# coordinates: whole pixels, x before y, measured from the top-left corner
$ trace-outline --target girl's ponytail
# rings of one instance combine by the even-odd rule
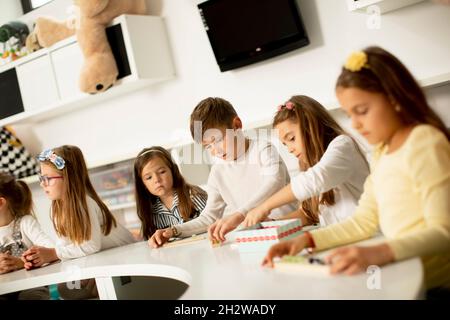
[[[20,190],[21,196],[20,208],[17,210],[23,215],[32,214],[33,212],[33,207],[32,194],[30,189],[28,185],[23,181],[19,180],[20,181],[16,181],[16,184],[19,190]]]
[[[9,208],[15,219],[25,215],[32,214],[33,211],[32,194],[30,189],[26,183],[22,181],[18,181],[11,175],[4,173],[0,173],[0,196],[7,199]]]

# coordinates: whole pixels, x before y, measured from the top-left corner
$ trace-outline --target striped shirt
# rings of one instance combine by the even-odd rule
[[[166,228],[186,222],[181,215],[179,211],[179,203],[178,196],[176,192],[174,192],[174,197],[172,207],[170,211],[158,197],[152,207],[153,211],[153,221],[156,229],[162,229]],[[192,219],[198,217],[206,205],[207,197],[207,193],[204,191],[195,195],[191,195],[191,199],[194,205],[195,210],[194,214],[189,218]]]

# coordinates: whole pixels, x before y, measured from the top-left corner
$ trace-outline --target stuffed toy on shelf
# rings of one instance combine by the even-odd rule
[[[79,14],[75,20],[60,22],[47,18],[42,17],[36,20],[36,26],[34,31],[30,35],[27,40],[27,44],[28,48],[33,50],[39,47],[49,47],[61,40],[75,34],[84,57],[84,63],[80,72],[79,83],[79,87],[82,92],[93,94],[105,91],[114,85],[117,80],[118,74],[118,68],[108,41],[105,30],[108,24],[115,18],[123,14],[146,14],[146,0],[74,0],[74,4],[78,7]]]
[[[27,54],[27,51],[25,47],[25,42],[27,37],[29,33],[29,29],[27,25],[20,21],[11,21],[11,22],[4,24],[0,27],[0,65],[6,64],[19,58]]]

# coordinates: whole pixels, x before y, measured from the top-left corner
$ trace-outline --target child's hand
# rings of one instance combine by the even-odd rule
[[[305,248],[308,244],[308,240],[303,234],[293,239],[281,242],[272,246],[266,256],[263,260],[262,265],[264,266],[273,267],[273,259],[276,257],[281,257],[285,255],[295,255]]]
[[[8,251],[7,253],[0,253],[0,274],[2,274],[17,270],[23,268],[24,265],[20,258],[15,257],[10,255]]]
[[[271,212],[260,207],[256,207],[248,212],[243,223],[242,222],[243,227],[249,227],[255,225],[255,224],[265,220]]]
[[[166,242],[172,237],[173,237],[173,233],[171,228],[165,228],[167,229],[162,229],[156,230],[152,237],[148,240],[148,244],[153,248],[157,248],[161,246]]]
[[[208,228],[208,234],[210,241],[217,241],[224,242],[225,240],[224,235],[238,227],[240,223],[245,219],[244,215],[238,212],[237,212],[227,217],[218,220],[214,223]]]
[[[52,262],[58,259],[55,249],[36,246],[34,246],[25,251],[22,255],[22,261],[25,261],[24,266],[27,270],[38,267],[42,266],[44,264]]]
[[[329,256],[326,257],[327,264],[330,264],[330,272],[333,274],[343,273],[349,275],[365,272],[370,265],[382,266],[395,260],[394,255],[390,247],[386,243],[381,245],[366,247],[360,247],[354,246],[339,248],[332,251]]]

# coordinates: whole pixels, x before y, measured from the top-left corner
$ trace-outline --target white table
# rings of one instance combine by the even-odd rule
[[[288,274],[259,266],[266,251],[255,253],[240,253],[237,248],[226,244],[218,248],[212,248],[206,240],[170,248],[150,249],[145,241],[104,251],[90,256],[54,264],[30,271],[21,270],[0,276],[0,294],[12,292],[52,284],[84,279],[95,278],[101,299],[116,299],[121,297],[112,277],[125,276],[141,276],[154,277],[149,282],[139,288],[143,293],[158,290],[163,287],[170,287],[171,280],[174,285],[173,295],[164,295],[163,297],[187,299],[398,299],[415,299],[423,296],[423,269],[420,259],[416,258],[392,264],[381,268],[381,289],[368,289],[367,282],[370,275],[365,273],[354,276],[315,276],[299,274]],[[151,285],[159,278],[168,280],[170,285]],[[144,279],[132,277],[134,283]]]

